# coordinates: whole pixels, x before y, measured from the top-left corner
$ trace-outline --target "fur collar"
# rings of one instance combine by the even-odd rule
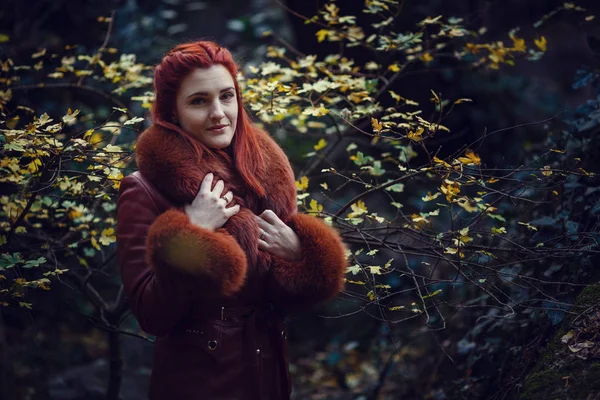
[[[271,263],[271,255],[258,249],[259,229],[254,217],[267,209],[272,210],[286,224],[297,212],[295,180],[289,161],[281,149],[268,134],[256,127],[253,133],[258,137],[260,145],[258,151],[262,151],[265,159],[264,172],[258,177],[267,195],[261,198],[246,186],[233,165],[209,156],[204,156],[200,162],[196,162],[192,151],[178,133],[154,125],[143,132],[138,139],[135,150],[138,169],[147,180],[177,207],[191,203],[197,194],[204,176],[210,172],[225,182],[224,194],[228,189],[233,192],[236,203],[241,205],[241,211],[229,219],[223,228],[235,238],[248,257],[248,278],[246,291],[260,291],[260,278],[268,269]]]
[[[201,162],[195,162],[193,152],[180,137],[178,133],[153,125],[144,131],[138,139],[135,150],[136,162],[139,170],[157,189],[177,206],[191,203],[198,192],[204,176],[212,171],[217,178],[224,180],[226,190],[231,190],[234,194],[236,202],[258,214],[267,209],[271,209],[285,222],[297,211],[295,186],[293,172],[287,158],[281,149],[268,134],[256,127],[254,133],[259,137],[260,149],[265,157],[266,167],[263,173],[258,177],[265,190],[266,196],[260,199],[244,184],[233,165],[227,165],[223,160],[203,155]]]

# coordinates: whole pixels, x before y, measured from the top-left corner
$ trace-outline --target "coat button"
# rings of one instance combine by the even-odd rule
[[[214,351],[217,347],[218,344],[216,340],[210,340],[207,345],[209,350]]]
[[[257,355],[260,355],[261,352],[260,349],[257,349],[256,352]]]
[[[285,330],[281,331],[281,335],[284,340],[288,339],[287,338],[287,335],[285,331],[283,331]]]

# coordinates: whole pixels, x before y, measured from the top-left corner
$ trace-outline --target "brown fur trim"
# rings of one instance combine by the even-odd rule
[[[347,265],[345,257],[345,247],[336,231],[317,218],[307,215],[297,214],[289,222],[290,227],[295,231],[301,242],[303,255],[302,260],[295,262],[286,261],[278,258],[274,258],[270,276],[270,289],[273,302],[291,310],[296,310],[309,307],[317,303],[333,298],[343,290],[345,272]]]
[[[214,232],[193,225],[186,214],[176,209],[171,209],[160,215],[153,223],[149,229],[146,246],[150,263],[154,268],[169,267],[174,269],[185,275],[198,277],[199,289],[211,294],[230,296],[236,293],[242,286],[246,278],[247,268],[247,261],[244,252],[232,237],[225,231],[221,229]]]
[[[210,172],[215,174],[214,184],[219,178],[225,182],[224,192],[231,190],[234,195],[234,201],[242,207],[242,211],[230,218],[224,227],[237,241],[247,256],[249,265],[256,267],[261,271],[267,268],[270,263],[269,257],[257,252],[259,229],[252,215],[258,215],[266,209],[272,209],[284,223],[295,214],[297,210],[294,177],[289,161],[281,149],[267,133],[255,127],[253,134],[257,135],[260,148],[265,157],[266,169],[259,178],[267,194],[265,198],[259,198],[244,184],[232,165],[226,165],[223,159],[216,158],[205,155],[200,163],[195,161],[192,150],[188,147],[178,133],[153,125],[141,134],[136,145],[136,161],[141,174],[146,178],[163,194],[178,206],[191,203],[195,197],[206,174]]]

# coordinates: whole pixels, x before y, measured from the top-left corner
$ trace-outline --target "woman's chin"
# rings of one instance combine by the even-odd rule
[[[204,137],[197,139],[207,147],[213,149],[222,149],[227,147],[230,145],[234,135],[231,135],[226,132],[216,135],[213,133],[208,137],[204,136]]]

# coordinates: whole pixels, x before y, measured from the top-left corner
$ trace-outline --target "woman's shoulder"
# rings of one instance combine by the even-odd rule
[[[122,179],[119,188],[119,201],[135,201],[144,204],[150,203],[154,205],[158,211],[163,211],[173,206],[148,179],[139,171],[135,171]]]

